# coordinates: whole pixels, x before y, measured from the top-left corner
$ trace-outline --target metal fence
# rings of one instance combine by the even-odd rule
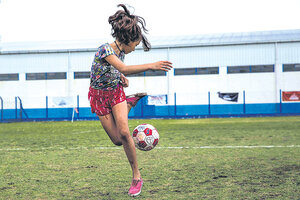
[[[193,117],[197,118],[220,117],[236,117],[259,116],[273,116],[300,115],[300,101],[296,99],[293,101],[283,101],[282,96],[282,90],[275,92],[240,91],[235,93],[206,92],[196,93],[176,93],[169,95],[150,95],[140,100],[136,107],[131,110],[129,114],[129,118],[189,118]],[[0,97],[1,109],[0,122],[18,121],[36,121],[59,120],[93,120],[98,119],[96,115],[92,114],[88,103],[87,96],[78,96],[52,97],[48,96],[42,97],[30,97],[24,98],[18,96],[8,98]]]

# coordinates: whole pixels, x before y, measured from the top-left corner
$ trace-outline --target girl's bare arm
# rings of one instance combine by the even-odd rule
[[[137,65],[126,65],[115,55],[110,55],[105,58],[107,62],[108,62],[122,73],[125,75],[139,73],[139,72],[143,72],[149,70],[154,70],[169,71],[172,67],[172,63],[168,61],[160,61],[152,63]]]

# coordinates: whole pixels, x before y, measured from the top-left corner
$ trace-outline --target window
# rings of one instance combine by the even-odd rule
[[[15,73],[13,74],[0,74],[0,81],[18,81],[19,79],[19,74]]]
[[[46,80],[46,73],[26,73],[26,80]]]
[[[126,77],[137,77],[152,76],[166,76],[166,72],[164,71],[145,71],[147,72],[142,72],[135,74],[126,75]]]
[[[164,71],[146,71],[145,74],[145,76],[165,76],[166,74],[166,72]]]
[[[178,69],[174,69],[174,75],[195,75],[196,73],[196,68],[176,68]]]
[[[74,79],[89,79],[90,77],[90,72],[74,72]]]
[[[208,67],[206,68],[197,68],[197,74],[219,74],[219,67]]]
[[[48,73],[26,73],[26,80],[49,80],[62,79],[66,79],[66,72],[50,72]]]
[[[270,72],[274,72],[274,65],[255,65],[251,66],[228,66],[227,68],[227,72],[228,74],[237,73],[255,73]]]
[[[141,72],[139,73],[126,75],[126,77],[143,77],[144,76],[144,72]]]
[[[235,73],[250,73],[250,66],[230,66],[232,67],[227,67],[227,72],[228,74]]]
[[[66,72],[53,72],[55,73],[50,72],[52,73],[47,73],[46,76],[47,76],[47,80],[62,79],[66,79]]]
[[[255,66],[250,66],[250,69],[252,73],[268,72],[274,72],[274,65],[257,65]]]
[[[300,64],[283,64],[283,72],[300,71]]]
[[[219,74],[219,67],[209,67],[203,68],[205,67],[202,67],[198,68],[180,68],[174,69],[174,75],[196,75]]]

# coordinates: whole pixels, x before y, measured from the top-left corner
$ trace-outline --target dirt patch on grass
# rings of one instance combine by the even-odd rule
[[[0,187],[0,191],[9,189],[13,189],[13,187],[2,187],[1,189]]]
[[[221,175],[213,177],[213,179],[225,178],[229,177],[225,175]]]
[[[278,168],[274,168],[272,171],[276,173],[278,175],[282,175],[286,173],[287,172],[296,172],[296,174],[300,174],[300,166],[295,164],[293,165],[286,165]]]

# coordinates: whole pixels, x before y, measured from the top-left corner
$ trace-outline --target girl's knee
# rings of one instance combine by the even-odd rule
[[[113,143],[117,146],[122,146],[122,142],[120,141],[113,141]]]
[[[116,139],[117,138],[113,139],[111,137],[111,140],[113,143],[114,144],[117,146],[122,146],[122,142],[121,139],[118,138]]]
[[[120,135],[121,141],[128,142],[126,141],[130,140],[131,136],[129,132],[125,131],[126,132],[120,132]]]

